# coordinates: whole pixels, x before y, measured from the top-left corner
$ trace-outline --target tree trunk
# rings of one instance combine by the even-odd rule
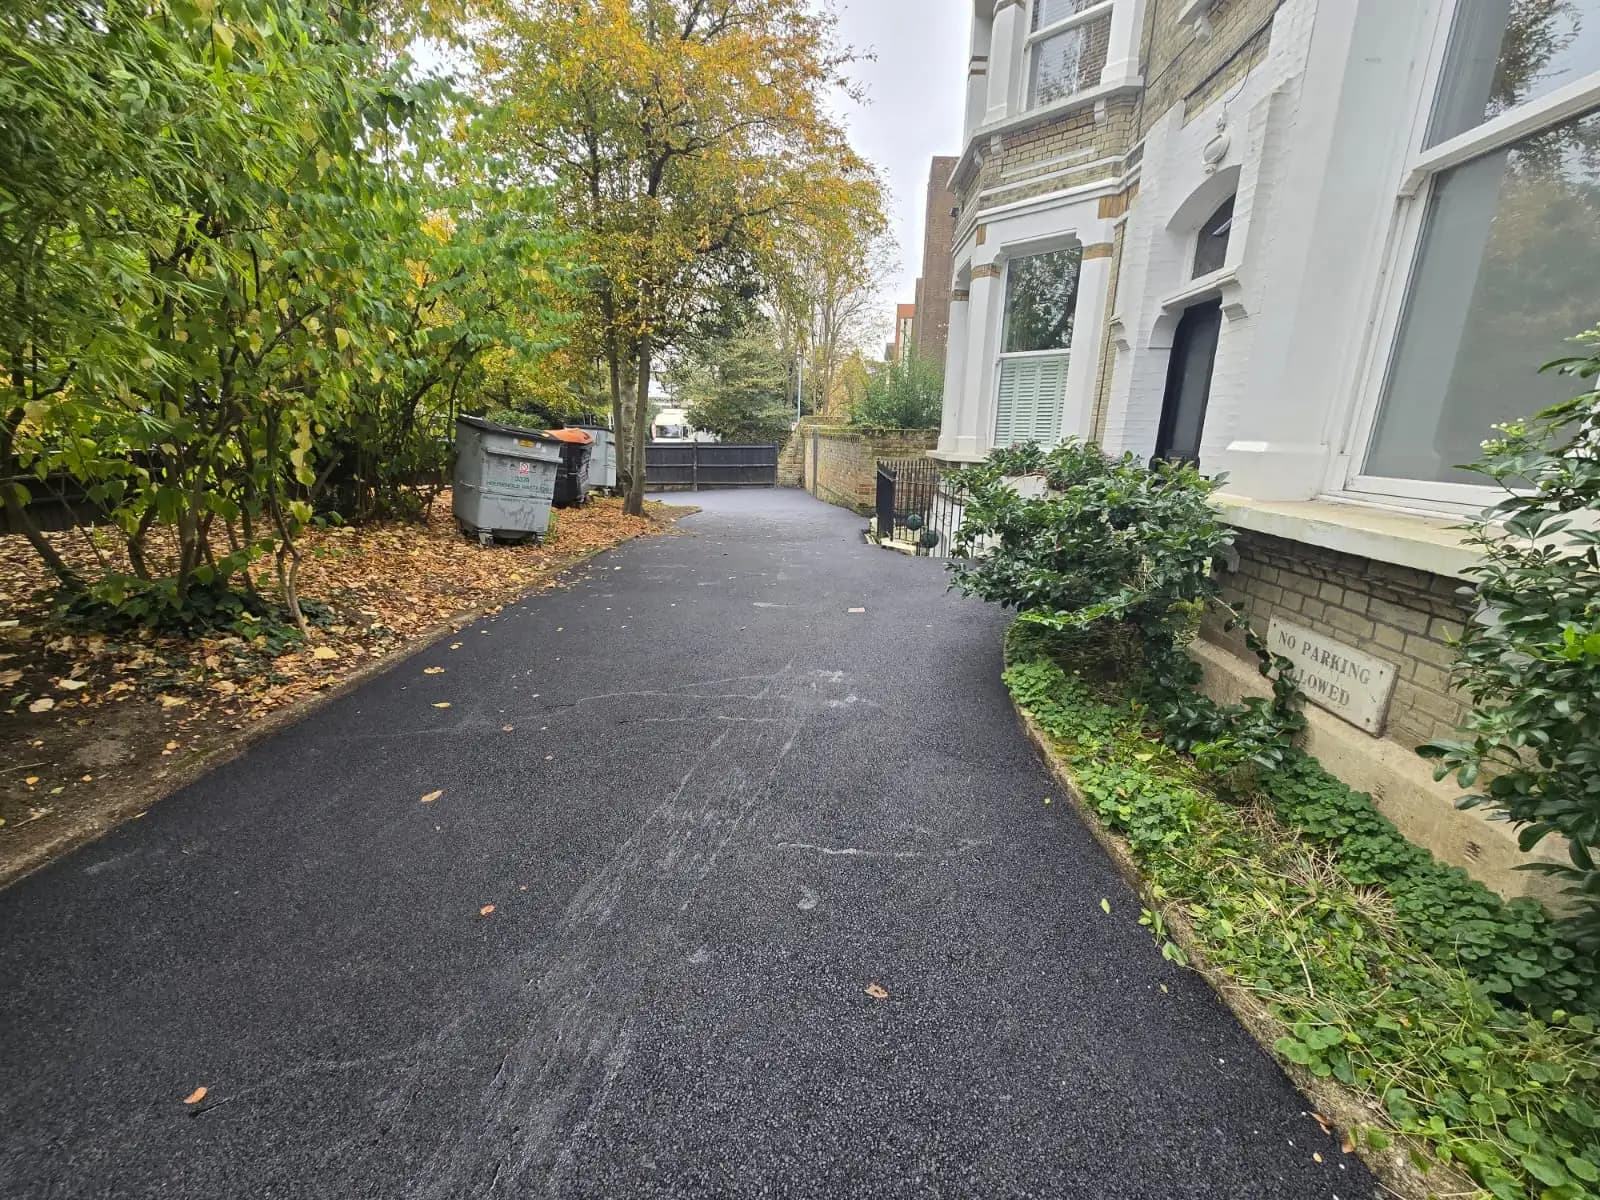
[[[612,425],[618,469],[618,489],[625,491],[631,474],[631,425],[629,421],[630,413],[624,402],[620,356],[616,335],[613,331],[606,338],[606,357],[611,395]]]
[[[66,591],[77,593],[84,590],[83,581],[65,561],[46,538],[15,494],[14,485],[0,483],[0,500],[13,528],[20,532]]]
[[[4,428],[0,428],[0,511],[6,512],[11,527],[22,534],[46,566],[56,577],[64,589],[71,592],[81,592],[84,587],[82,580],[65,561],[39,529],[28,510],[20,485],[9,482],[10,478],[21,474],[21,469],[13,449],[15,434],[24,416],[24,410],[20,407],[5,416]],[[19,395],[25,382],[20,372],[14,372],[14,383]]]
[[[650,335],[645,333],[636,342],[636,375],[634,391],[634,411],[632,415],[632,444],[630,448],[632,467],[625,496],[624,512],[630,515],[642,516],[644,512],[645,468],[645,449],[648,438],[649,415],[648,390],[651,372],[653,347]]]

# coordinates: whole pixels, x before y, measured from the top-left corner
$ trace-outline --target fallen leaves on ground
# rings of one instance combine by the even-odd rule
[[[889,999],[889,992],[880,985],[874,982],[867,985],[864,991],[868,996],[880,1001]]]
[[[485,917],[492,914],[497,907],[493,904],[486,904],[480,908],[479,913],[480,917]]]
[[[420,799],[420,803],[426,804],[431,803],[441,798],[444,793],[442,789],[423,794]]]
[[[195,1105],[202,1101],[208,1093],[208,1088],[204,1086],[199,1086],[190,1095],[185,1098],[184,1103],[188,1105]]]
[[[136,631],[117,633],[61,624],[54,618],[49,576],[22,537],[0,534],[0,675],[0,761],[39,761],[42,780],[69,790],[66,799],[50,811],[37,807],[18,775],[0,779],[0,823],[0,857],[6,835],[25,824],[92,809],[95,797],[79,785],[83,767],[112,765],[93,758],[112,740],[118,745],[114,772],[129,788],[148,789],[156,763],[164,770],[273,712],[319,693],[453,617],[502,606],[532,586],[551,586],[553,573],[588,553],[661,528],[655,521],[623,515],[620,500],[596,500],[581,509],[563,510],[548,545],[480,547],[457,532],[447,491],[433,505],[425,522],[310,529],[303,535],[299,592],[318,606],[309,640],[255,629],[249,618],[195,638]],[[125,570],[121,542],[108,530],[80,529],[46,535],[66,562],[97,576],[103,559]],[[276,596],[269,565],[255,571],[262,593]],[[164,547],[152,545],[152,561],[161,561]]]
[[[436,675],[445,673],[446,668],[435,666],[425,668],[423,672],[426,675]]]

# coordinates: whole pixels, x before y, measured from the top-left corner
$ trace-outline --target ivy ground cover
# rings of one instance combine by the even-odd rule
[[[1346,1147],[1363,1150],[1407,1194],[1492,1196],[1504,1200],[1586,1200],[1600,1196],[1600,1059],[1595,1040],[1596,981],[1537,905],[1505,902],[1405,841],[1371,805],[1298,753],[1244,794],[1150,734],[1148,713],[1117,686],[1077,672],[1039,631],[1019,624],[1009,639],[1006,684],[1069,769],[1083,806],[1125,842],[1151,899],[1145,920],[1164,941],[1175,918],[1189,930],[1188,945],[1272,1016],[1278,1057],[1325,1087],[1336,1082],[1350,1100]],[[1181,959],[1185,953],[1169,941],[1163,952]]]

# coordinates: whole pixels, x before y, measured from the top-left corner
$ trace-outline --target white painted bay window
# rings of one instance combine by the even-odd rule
[[[1028,58],[1027,108],[1032,109],[1061,100],[1101,84],[1110,46],[1114,0],[1033,0],[1027,48]]]
[[[1406,285],[1403,300],[1391,310],[1392,348],[1371,410],[1358,427],[1367,432],[1353,459],[1353,490],[1444,502],[1474,503],[1481,478],[1460,468],[1477,459],[1494,422],[1526,416],[1575,392],[1571,379],[1534,373],[1539,365],[1572,350],[1565,340],[1600,321],[1600,0],[1458,0],[1438,61],[1431,108],[1414,141],[1405,191],[1415,197],[1403,222],[1397,278]]]
[[[1007,265],[1002,336],[995,409],[994,445],[1005,446],[1033,440],[1049,445],[1060,440],[1081,263],[1082,248],[1074,247],[1014,259]]]

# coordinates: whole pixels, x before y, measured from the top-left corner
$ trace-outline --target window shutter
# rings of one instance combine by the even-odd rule
[[[1002,447],[1029,441],[1050,445],[1059,441],[1061,414],[1064,403],[1068,355],[1045,356],[1002,360],[996,403],[995,445]]]
[[[994,444],[999,447],[1009,446],[1017,440],[1015,418],[1017,383],[1017,375],[1012,361],[1007,360],[1002,362],[996,402],[996,422]]]

